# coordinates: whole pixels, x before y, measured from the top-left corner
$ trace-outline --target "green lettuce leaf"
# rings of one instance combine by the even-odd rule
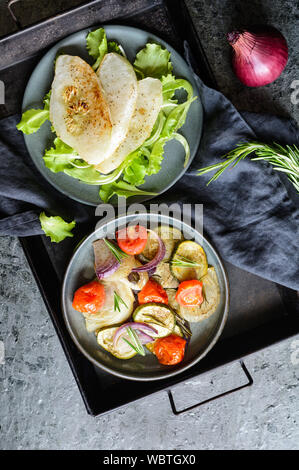
[[[44,122],[49,119],[49,108],[51,91],[43,98],[44,108],[42,109],[30,109],[24,112],[22,115],[21,121],[16,125],[17,129],[27,135],[37,132]]]
[[[95,71],[98,68],[103,58],[107,52],[108,48],[106,34],[104,28],[100,28],[96,30],[89,33],[86,38],[86,45],[89,55],[91,55],[96,62],[92,67]]]
[[[122,50],[118,44],[114,41],[109,41],[108,44],[108,52],[111,53],[117,53],[121,55],[124,55]]]
[[[144,155],[139,155],[138,157],[133,160],[131,164],[124,169],[124,179],[125,181],[134,185],[138,186],[144,183],[144,179],[147,174],[148,169],[149,161]]]
[[[161,79],[163,75],[168,75],[173,69],[170,59],[170,52],[159,44],[149,43],[137,53],[134,63],[134,67],[137,73],[142,77],[151,77]]]
[[[190,154],[189,145],[184,137],[177,133],[177,131],[185,122],[188,110],[191,104],[197,97],[194,97],[181,104],[175,106],[169,114],[163,126],[159,139],[156,140],[152,147],[148,158],[149,162],[147,169],[147,175],[157,174],[160,171],[162,162],[164,157],[164,148],[166,143],[174,138],[180,142],[184,147],[186,154],[184,166],[187,164]]]
[[[96,30],[89,33],[86,38],[86,45],[88,52],[93,58],[96,61],[92,67],[95,70],[97,70],[106,54],[112,52],[117,53],[121,55],[124,55],[122,50],[118,44],[114,41],[110,41],[108,42],[104,28],[100,28]]]
[[[151,192],[143,191],[139,189],[134,185],[127,183],[124,181],[120,181],[118,182],[113,182],[113,183],[101,186],[100,193],[101,200],[105,203],[108,202],[111,197],[115,195],[126,198],[131,196],[140,195],[156,195],[156,193]]]
[[[63,171],[70,166],[70,162],[79,158],[77,153],[69,146],[60,139],[57,136],[54,141],[54,146],[49,149],[45,151],[45,153],[43,157],[46,167],[55,173]]]
[[[63,172],[81,181],[91,185],[97,185],[111,181],[111,175],[102,175],[92,166],[83,161],[75,151],[71,147],[64,143],[58,136],[54,141],[54,146],[45,151],[44,158],[45,166],[53,172],[55,173],[59,172]],[[120,172],[115,171],[116,178],[120,176]]]
[[[73,237],[73,233],[70,231],[75,227],[76,223],[75,221],[68,223],[63,220],[60,216],[49,216],[51,217],[46,216],[45,212],[42,212],[39,217],[40,223],[41,223],[41,227],[45,234],[51,238],[51,242],[55,242],[58,243],[63,240],[67,237]]]

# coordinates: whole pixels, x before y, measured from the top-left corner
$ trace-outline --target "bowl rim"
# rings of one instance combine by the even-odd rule
[[[64,275],[61,293],[61,306],[63,317],[67,330],[75,344],[82,354],[97,367],[117,377],[129,380],[146,382],[166,379],[182,373],[196,364],[205,357],[208,352],[212,349],[218,340],[222,333],[228,316],[230,296],[229,281],[227,271],[218,252],[205,236],[184,221],[180,221],[174,217],[162,215],[162,217],[167,217],[169,221],[176,220],[198,234],[209,247],[216,257],[222,272],[224,282],[225,302],[223,314],[219,325],[205,349],[195,358],[187,364],[175,370],[169,370],[157,377],[153,376],[134,376],[118,371],[112,369],[98,361],[90,354],[89,354],[77,339],[71,327],[66,311],[65,298],[66,283],[72,262],[78,251],[86,243],[92,238],[97,231],[101,230],[110,223],[114,221],[115,225],[120,221],[126,223],[126,219],[130,216],[141,216],[152,217],[150,216],[160,217],[162,214],[151,212],[144,212],[144,213],[120,215],[113,219],[105,220],[105,223],[98,225],[96,229],[89,234],[76,248],[69,261]]]

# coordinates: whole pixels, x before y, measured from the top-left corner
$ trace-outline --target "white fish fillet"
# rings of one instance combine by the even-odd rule
[[[129,130],[124,140],[113,154],[95,167],[105,174],[106,174],[112,171],[122,163],[126,156],[141,146],[150,135],[162,105],[162,83],[157,79],[148,77],[142,80],[138,81],[138,93],[135,111],[130,122]]]
[[[52,85],[52,89],[50,101],[50,120],[58,136],[64,142],[76,150],[81,158],[92,164],[98,164],[106,157],[111,141],[112,124],[108,105],[103,95],[98,77],[91,67],[80,57],[67,55],[61,55],[56,59],[55,76]]]
[[[107,53],[103,59],[99,68],[96,73],[98,77],[107,103],[109,107],[111,121],[112,125],[111,140],[109,148],[107,151],[106,158],[109,158],[113,152],[117,149],[126,136],[129,128],[130,122],[136,106],[137,96],[137,80],[135,72],[129,61],[121,55],[114,53]]]

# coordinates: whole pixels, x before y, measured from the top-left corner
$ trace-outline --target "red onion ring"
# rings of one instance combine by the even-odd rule
[[[130,327],[133,329],[137,330],[137,335],[140,331],[142,335],[143,335],[149,338],[149,340],[145,342],[149,342],[153,341],[153,338],[149,335],[147,335],[147,333],[156,334],[158,334],[158,331],[153,327],[145,323],[139,322],[129,322],[120,326],[116,331],[113,338],[113,346],[116,347],[116,345],[120,337],[126,332],[126,328]],[[142,337],[141,339],[140,337],[141,341],[142,342]],[[140,334],[139,337],[141,336]],[[144,338],[145,341],[145,337]]]
[[[133,268],[132,271],[135,272],[140,272],[151,271],[161,262],[165,255],[166,251],[165,245],[164,243],[157,233],[151,230],[147,230],[157,239],[158,243],[158,250],[156,254],[152,260],[145,264],[141,266]]]
[[[104,242],[104,239],[100,239],[93,242],[94,255],[95,265],[95,270],[97,278],[100,280],[110,275],[116,271],[120,265],[120,264]]]

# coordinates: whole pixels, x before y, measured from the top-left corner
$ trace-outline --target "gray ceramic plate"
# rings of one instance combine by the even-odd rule
[[[30,155],[40,172],[53,186],[64,194],[78,201],[91,205],[97,205],[101,202],[99,196],[99,187],[85,184],[63,173],[53,173],[45,167],[42,157],[46,148],[50,148],[53,138],[50,128],[50,123],[46,122],[37,133],[24,137]],[[86,36],[91,29],[85,29],[62,40],[48,51],[35,68],[28,83],[23,100],[23,110],[34,107],[42,107],[43,96],[50,90],[54,72],[53,67],[54,60],[58,51],[73,55],[78,55],[91,64],[91,59],[86,50]],[[154,41],[164,46],[170,51],[175,76],[187,79],[193,85],[194,95],[199,96],[197,87],[190,69],[181,56],[168,44],[154,35],[132,27],[113,25],[106,25],[105,30],[109,40],[115,40],[123,46],[128,58],[132,63],[138,51],[149,41]],[[182,145],[175,141],[171,141],[165,145],[165,156],[160,172],[147,178],[142,189],[160,194],[169,188],[183,175],[187,168],[183,168],[184,158],[184,151]],[[190,164],[197,151],[201,136],[203,115],[202,106],[199,99],[191,104],[185,124],[180,131],[188,140],[190,147]],[[129,198],[130,202],[142,202],[150,198],[141,196]]]
[[[94,232],[86,238],[74,254],[68,266],[63,283],[62,298],[62,306],[64,318],[69,332],[76,345],[87,358],[95,365],[113,374],[127,379],[143,381],[162,379],[179,373],[201,360],[214,345],[222,332],[228,313],[229,290],[227,277],[220,258],[209,242],[190,226],[178,220],[163,215],[153,214],[138,214],[138,220],[136,215],[123,216],[102,225]],[[77,289],[94,278],[94,265],[92,242],[97,239],[112,234],[118,229],[135,221],[145,226],[152,223],[174,226],[182,231],[186,239],[192,239],[202,245],[206,253],[209,265],[215,266],[220,288],[220,301],[216,311],[208,318],[198,323],[191,323],[192,336],[183,360],[178,366],[164,366],[159,363],[154,355],[147,351],[146,357],[136,356],[129,360],[121,360],[113,356],[98,345],[94,333],[88,333],[85,327],[85,322],[83,316],[72,308],[73,293]]]

